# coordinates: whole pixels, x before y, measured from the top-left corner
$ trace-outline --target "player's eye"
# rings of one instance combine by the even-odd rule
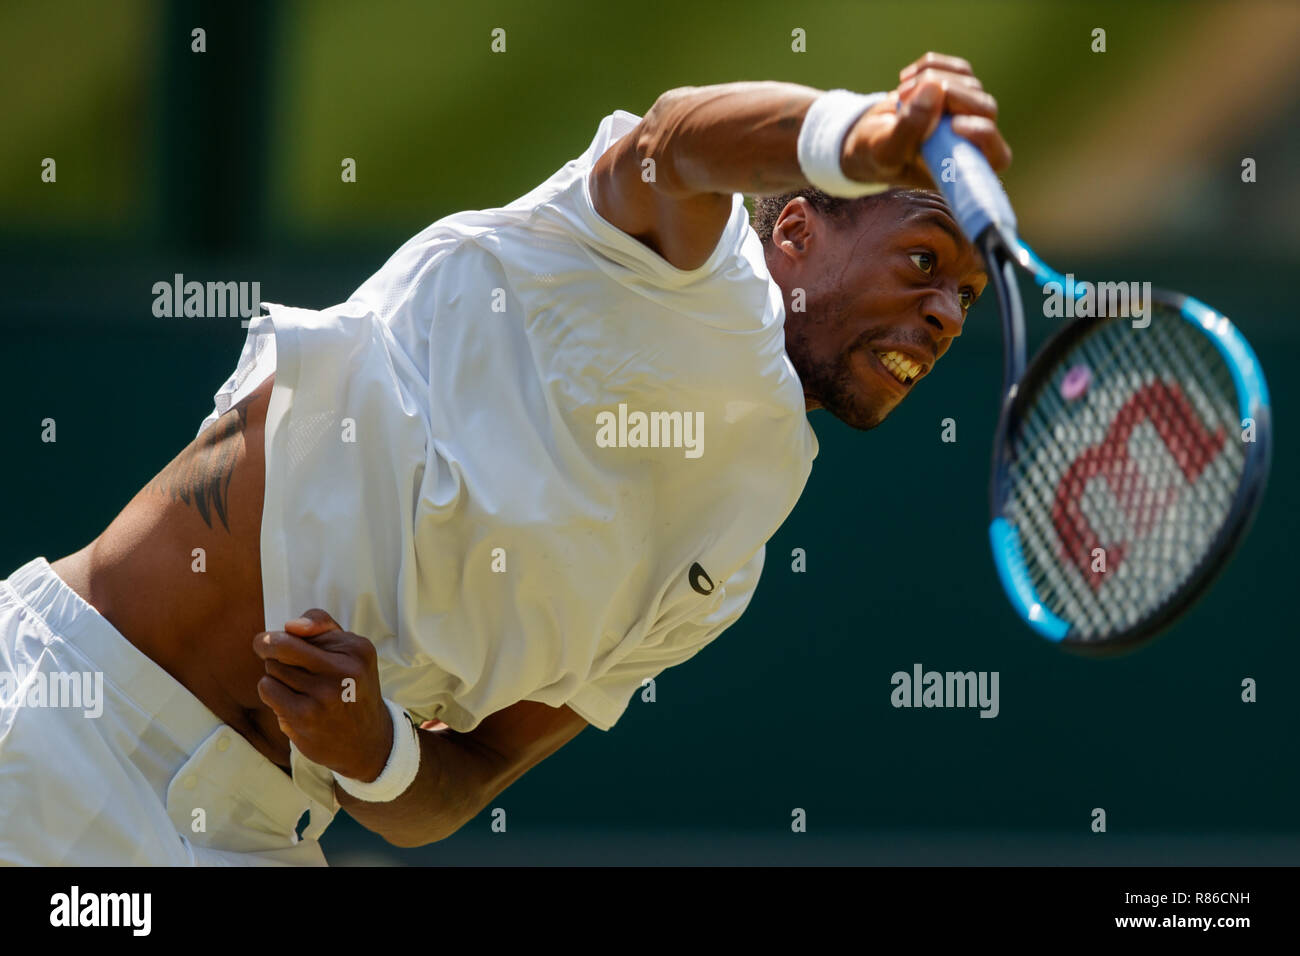
[[[935,262],[934,256],[928,253],[921,252],[909,254],[912,260],[921,271],[928,275],[933,273]]]
[[[969,310],[975,300],[973,289],[965,288],[959,291],[959,300],[961,308],[963,312]]]

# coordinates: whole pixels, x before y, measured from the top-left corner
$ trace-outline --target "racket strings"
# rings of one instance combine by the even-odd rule
[[[1230,372],[1210,341],[1178,316],[1153,307],[1151,325],[1138,330],[1123,322],[1101,322],[1074,345],[1023,404],[1023,419],[1013,445],[1006,513],[1018,527],[1025,569],[1040,600],[1086,639],[1129,628],[1162,604],[1196,568],[1228,516],[1244,465],[1245,455],[1237,436],[1235,389]],[[1083,364],[1092,380],[1081,399],[1062,396],[1065,375]]]
[[[1086,615],[1093,630],[1101,631],[1123,625],[1116,607],[1092,601],[1083,576],[1062,573],[1056,556],[1050,552],[1047,543],[1060,539],[1045,502],[1053,500],[1055,481],[1049,480],[1049,474],[1058,479],[1068,469],[1070,449],[1093,440],[1105,420],[1109,420],[1118,410],[1110,400],[1111,392],[1098,392],[1092,405],[1084,405],[1073,421],[1059,390],[1062,378],[1078,362],[1069,358],[1028,408],[1029,427],[1025,432],[1027,440],[1016,456],[1019,463],[1036,460],[1029,452],[1048,457],[1048,466],[1022,470],[1029,485],[1013,482],[1013,491],[1033,526],[1031,534],[1021,534],[1022,545],[1027,543],[1034,559],[1027,562],[1032,582],[1040,596],[1047,595],[1049,607],[1059,615],[1076,621]],[[1123,356],[1121,350],[1101,348],[1096,335],[1087,337],[1078,347],[1097,381],[1116,381]]]
[[[1174,533],[1180,526],[1167,522],[1152,536],[1155,519],[1170,503],[1169,488],[1159,489],[1143,479],[1141,457],[1132,455],[1132,444],[1119,448],[1113,443],[1103,443],[1109,453],[1100,456],[1111,488],[1091,486],[1071,488],[1070,493],[1084,498],[1082,507],[1076,508],[1075,521],[1098,534],[1088,543],[1099,546],[1103,537],[1112,541],[1136,534],[1145,536],[1157,560],[1155,569],[1148,564],[1144,582],[1129,574],[1124,586],[1116,583],[1109,588],[1111,603],[1102,607],[1111,611],[1108,622],[1093,616],[1098,627],[1128,623],[1141,612],[1130,603],[1140,596],[1133,591],[1149,593],[1153,586],[1166,588],[1172,583],[1174,559]],[[1135,347],[1134,363],[1140,369],[1160,369],[1168,365],[1169,357],[1164,336],[1153,336],[1128,343]],[[1148,413],[1153,420],[1179,425],[1180,417],[1169,406],[1175,396],[1161,386],[1148,392],[1154,408],[1136,409]],[[1173,439],[1165,444],[1182,452],[1188,444],[1183,434],[1171,434],[1160,437]],[[1108,493],[1125,501],[1128,506],[1125,513],[1106,507]],[[1096,360],[1101,339],[1093,339],[1081,351]],[[1140,371],[1127,377],[1129,388],[1141,388],[1145,383]],[[1112,560],[1123,558],[1123,543],[1112,550]],[[1118,351],[1116,365],[1125,365],[1126,353]],[[1125,467],[1117,474],[1113,466],[1121,456]],[[1136,415],[1130,414],[1121,427],[1136,423]],[[1082,562],[1080,573],[1099,570]],[[1131,599],[1124,615],[1119,598]],[[1088,582],[1096,588],[1102,579],[1091,575]],[[1199,541],[1182,542],[1196,551]],[[1070,543],[1078,548],[1081,535]],[[1076,581],[1075,594],[1081,593]],[[1148,379],[1156,380],[1154,372]]]
[[[1082,421],[1058,427],[1057,423],[1068,417],[1059,389],[1060,380],[1071,365],[1064,365],[1035,400],[1027,405],[1027,420],[1013,473],[1012,490],[1019,512],[1033,527],[1021,530],[1021,540],[1031,581],[1040,597],[1045,597],[1050,608],[1059,615],[1077,621],[1087,609],[1091,614],[1092,628],[1103,629],[1111,622],[1108,608],[1088,601],[1082,578],[1060,574],[1057,561],[1047,550],[1046,544],[1057,539],[1045,502],[1052,499],[1051,483],[1046,476],[1063,474],[1068,465],[1065,450],[1072,438],[1076,444],[1084,437],[1076,433],[1081,427],[1093,431],[1098,424],[1093,409],[1084,407],[1079,417]],[[1114,376],[1118,355],[1098,355],[1083,343],[1099,380]],[[1026,462],[1035,462],[1035,468],[1020,467]]]
[[[1079,575],[1050,574],[1057,567],[1051,556],[1040,548],[1039,558],[1042,566],[1049,574],[1037,576],[1037,582],[1042,589],[1046,582],[1063,591],[1069,592],[1070,604],[1077,605],[1069,610],[1077,611],[1080,604],[1092,611],[1091,617],[1093,625],[1099,631],[1129,623],[1140,612],[1130,608],[1130,614],[1121,614],[1122,607],[1115,600],[1118,592],[1128,591],[1127,597],[1135,597],[1131,590],[1137,582],[1128,575],[1128,588],[1114,587],[1110,596],[1113,604],[1097,605],[1088,600],[1088,594],[1080,584]],[[1140,513],[1135,515],[1140,525],[1151,525],[1150,513],[1161,505],[1152,489],[1148,489],[1145,497],[1131,501],[1129,505],[1138,507]],[[1043,540],[1052,541],[1052,529],[1045,518],[1045,510],[1038,507],[1031,510],[1036,524],[1036,535],[1045,536]],[[1096,519],[1106,517],[1106,512],[1093,502],[1091,506],[1085,505],[1083,510],[1089,511],[1089,524],[1099,524],[1113,536],[1117,528],[1105,528],[1105,523]],[[1166,527],[1165,540],[1165,553],[1159,556],[1165,559],[1160,565],[1165,568],[1165,585],[1170,584],[1171,548],[1170,536]],[[1118,494],[1131,496],[1131,490],[1127,485],[1127,479],[1132,476],[1132,468],[1128,468],[1128,475],[1122,475],[1123,483],[1118,490]],[[1040,496],[1046,497],[1042,477],[1035,483]],[[1114,462],[1115,454],[1105,455],[1102,466],[1109,466]],[[1096,489],[1089,488],[1084,490],[1096,498]],[[1096,349],[1089,347],[1086,353],[1096,355]],[[1140,590],[1148,593],[1150,581]],[[1088,567],[1080,567],[1080,571],[1087,572]],[[1195,549],[1196,542],[1188,542]],[[1145,356],[1145,360],[1151,360],[1152,356]],[[1119,558],[1118,548],[1114,556]],[[1125,449],[1126,458],[1129,452]],[[1141,528],[1145,532],[1148,528]]]

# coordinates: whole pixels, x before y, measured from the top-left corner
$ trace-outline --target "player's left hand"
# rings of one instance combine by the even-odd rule
[[[287,622],[284,630],[257,633],[253,642],[254,650],[263,661],[266,673],[257,685],[260,698],[278,717],[280,728],[307,758],[348,778],[371,783],[382,772],[392,748],[392,717],[382,698],[375,647],[368,638],[342,630],[327,612],[313,607],[296,620]]]
[[[846,137],[840,166],[848,177],[863,182],[885,182],[894,185],[934,188],[935,184],[920,155],[920,149],[945,113],[953,116],[953,130],[979,148],[996,172],[1008,168],[1012,152],[996,126],[997,104],[975,76],[969,63],[962,59],[931,52],[901,70],[899,86],[886,99],[863,114]]]

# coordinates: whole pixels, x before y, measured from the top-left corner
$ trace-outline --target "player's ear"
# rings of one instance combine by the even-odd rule
[[[812,243],[819,224],[816,220],[816,214],[807,200],[803,197],[796,197],[787,203],[773,227],[772,238],[773,247],[780,253],[792,259],[801,258],[807,255]]]

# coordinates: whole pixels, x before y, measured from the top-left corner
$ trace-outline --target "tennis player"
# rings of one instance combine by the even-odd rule
[[[646,680],[698,653],[745,611],[761,573],[765,545],[802,493],[818,445],[805,413],[822,407],[857,429],[876,427],[949,349],[986,280],[917,155],[942,113],[1001,170],[1011,155],[995,124],[996,104],[962,60],[930,53],[903,70],[896,90],[870,96],[777,83],[740,83],[665,92],[643,118],[619,110],[603,120],[585,153],[508,207],[450,215],[412,238],[344,304],[318,312],[269,304],[197,436],[87,547],[51,564],[37,557],[0,586],[0,862],[26,864],[325,863],[317,838],[340,807],[397,846],[427,845],[454,832],[518,777],[590,725],[609,730]],[[752,227],[742,199],[759,198]]]

